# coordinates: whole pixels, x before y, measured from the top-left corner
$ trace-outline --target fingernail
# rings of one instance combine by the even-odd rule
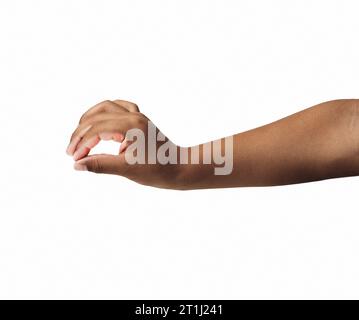
[[[77,163],[75,161],[74,165],[74,169],[78,171],[88,171],[87,166],[85,164]]]
[[[74,138],[72,142],[70,142],[66,150],[66,153],[71,156],[72,156],[75,150],[74,150],[76,146],[80,140],[79,138]]]
[[[72,141],[69,144],[66,150],[66,153],[71,156],[74,152],[77,145],[80,141],[81,139],[85,134],[92,126],[93,125],[90,125],[86,127],[81,131],[79,132],[78,136],[74,137]]]
[[[76,161],[80,159],[86,152],[86,147],[81,147],[73,153],[73,159]]]
[[[77,158],[81,151],[81,149],[79,149],[73,153],[73,158],[75,161],[78,160]]]
[[[67,155],[71,156],[72,155],[70,151],[70,145],[69,145],[66,150]]]

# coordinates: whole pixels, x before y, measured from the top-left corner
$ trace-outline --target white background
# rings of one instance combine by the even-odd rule
[[[286,187],[209,190],[182,192],[144,187],[117,176],[106,176],[74,171],[72,159],[65,154],[68,139],[85,109],[103,100],[120,98],[133,101],[177,144],[192,145],[259,126],[326,100],[358,97],[359,57],[359,6],[357,1],[112,1],[27,1],[1,0],[0,5],[0,106],[1,165],[0,182],[0,298],[115,298],[186,299],[315,298],[359,298],[359,218],[357,206],[359,178],[341,179]]]

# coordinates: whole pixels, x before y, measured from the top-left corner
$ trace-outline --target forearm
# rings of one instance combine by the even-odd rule
[[[315,106],[265,126],[239,134],[233,136],[233,171],[227,175],[214,175],[214,164],[191,164],[183,165],[179,171],[179,188],[186,189],[250,186],[264,186],[289,184],[306,182],[331,178],[358,175],[359,171],[359,104],[357,100],[336,100]],[[203,152],[200,152],[201,160],[203,160]]]

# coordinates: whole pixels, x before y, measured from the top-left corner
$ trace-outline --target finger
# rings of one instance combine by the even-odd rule
[[[75,151],[78,144],[81,140],[84,135],[91,127],[94,123],[107,120],[116,119],[120,120],[119,119],[123,118],[123,113],[98,113],[100,114],[95,114],[89,117],[81,123],[79,125],[75,130],[71,136],[69,145],[68,146],[66,151],[68,155],[73,155],[74,151]]]
[[[97,173],[116,174],[120,175],[124,173],[126,168],[126,162],[122,156],[110,155],[105,154],[101,155],[92,155],[84,158],[74,163],[74,170],[85,171],[89,171]]]
[[[122,100],[116,99],[118,100],[114,100],[113,102],[125,108],[130,112],[140,112],[139,107],[134,103],[128,101]]]
[[[81,140],[78,144],[74,153],[73,152],[73,157],[75,161],[87,155],[92,148],[98,144],[100,140],[113,140],[121,143],[124,139],[126,133],[130,125],[129,121],[121,120],[107,120],[105,121],[97,122],[85,133]]]
[[[122,141],[119,152],[120,154],[124,152],[132,142],[128,141],[125,136],[125,139]]]
[[[92,148],[93,148],[102,140],[113,140],[121,143],[123,140],[123,136],[121,133],[113,132],[99,132],[99,133],[92,136],[93,137],[86,138],[85,142],[82,143],[73,154],[73,157],[75,161],[80,159],[88,155]]]
[[[120,105],[109,100],[106,100],[94,106],[84,113],[80,119],[79,123],[83,122],[86,118],[93,115],[98,113],[111,112],[123,112],[127,113],[128,109]]]
[[[66,153],[71,156],[72,156],[75,151],[78,144],[81,140],[82,136],[90,129],[92,125],[85,125],[87,126],[82,126],[82,127],[75,130],[76,131],[76,135],[75,132],[74,132],[71,137],[70,142],[66,150]]]

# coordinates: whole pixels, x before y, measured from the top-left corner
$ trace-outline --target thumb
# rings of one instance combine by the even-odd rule
[[[116,174],[120,175],[124,168],[125,162],[122,156],[116,155],[100,154],[98,155],[94,155],[88,156],[79,160],[74,163],[74,169],[80,171],[89,171],[97,173]]]

